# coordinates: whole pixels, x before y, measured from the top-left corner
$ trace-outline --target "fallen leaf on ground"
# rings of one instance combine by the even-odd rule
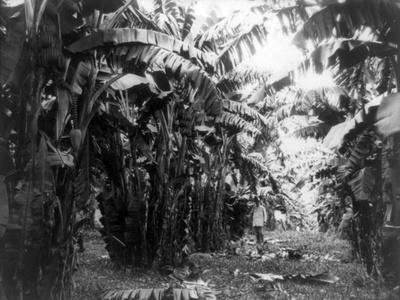
[[[323,272],[325,273],[311,274],[302,274],[286,275],[282,275],[270,273],[252,273],[248,275],[253,279],[253,280],[258,281],[262,280],[263,281],[273,282],[277,280],[297,280],[305,282],[316,282],[327,283],[331,284],[336,282],[340,279],[336,276],[332,275],[328,272]]]
[[[249,274],[249,275],[252,279],[256,281],[260,281],[260,280],[272,282],[276,280],[284,280],[284,277],[281,275],[280,275],[269,273],[263,274],[265,273],[251,273],[253,274]]]
[[[274,239],[265,239],[264,242],[265,243],[273,244],[284,243],[288,242],[290,240],[284,239],[286,240]]]

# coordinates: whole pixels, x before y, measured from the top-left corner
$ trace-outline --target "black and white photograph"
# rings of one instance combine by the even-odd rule
[[[0,0],[0,300],[400,300],[400,0]]]

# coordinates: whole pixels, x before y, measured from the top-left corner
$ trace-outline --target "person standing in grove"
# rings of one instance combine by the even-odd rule
[[[262,245],[264,241],[263,232],[263,226],[266,224],[267,220],[267,214],[264,206],[260,204],[260,200],[256,195],[254,199],[255,201],[255,206],[253,207],[252,214],[252,224],[255,232],[257,243],[257,244]]]

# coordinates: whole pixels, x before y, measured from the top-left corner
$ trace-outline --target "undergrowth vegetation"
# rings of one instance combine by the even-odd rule
[[[361,263],[352,257],[351,248],[348,242],[338,239],[333,235],[322,234],[317,232],[299,232],[293,231],[283,232],[276,231],[265,234],[266,242],[265,253],[276,253],[282,248],[300,249],[303,253],[313,254],[317,257],[322,257],[328,255],[336,260],[306,261],[284,258],[275,259],[262,262],[258,259],[240,255],[228,255],[223,252],[212,255],[197,255],[193,260],[202,270],[201,278],[205,281],[209,280],[209,284],[216,292],[217,299],[289,299],[350,299],[395,299],[395,295],[387,288],[367,275]],[[144,288],[166,288],[170,285],[176,284],[176,279],[162,275],[156,270],[146,270],[133,267],[117,268],[109,259],[106,252],[102,246],[103,242],[98,234],[93,231],[85,231],[86,251],[78,255],[79,263],[79,268],[74,276],[75,293],[74,300],[96,300],[103,290],[114,289],[126,290]],[[286,281],[279,283],[279,288],[267,282],[256,282],[250,278],[249,273],[300,274],[327,272],[339,277],[339,282],[332,284],[304,283],[300,282]],[[245,238],[254,239],[251,235]]]

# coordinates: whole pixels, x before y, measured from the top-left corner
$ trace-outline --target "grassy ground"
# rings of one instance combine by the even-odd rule
[[[202,276],[202,280],[210,280],[210,285],[218,292],[217,299],[246,299],[250,300],[267,299],[398,299],[383,286],[374,281],[366,275],[363,268],[358,262],[352,261],[349,245],[344,241],[340,241],[329,235],[311,232],[267,232],[266,237],[269,241],[267,253],[279,253],[284,248],[295,248],[316,258],[329,254],[329,258],[336,258],[332,260],[314,260],[308,261],[285,258],[276,258],[262,262],[261,259],[252,259],[247,255],[225,256],[216,255],[210,256],[201,256],[197,261],[202,269],[208,269]],[[172,278],[162,276],[155,271],[115,267],[109,260],[102,241],[96,232],[85,232],[85,252],[79,255],[79,267],[74,276],[75,288],[75,300],[85,300],[98,299],[101,289],[126,289],[160,287],[166,287]],[[247,273],[264,273],[287,274],[323,272],[328,270],[331,274],[340,277],[339,281],[333,284],[321,284],[298,282],[287,280],[281,282],[278,286],[280,290],[276,290],[276,284],[272,290],[271,284],[253,281]],[[243,251],[251,251],[251,246]]]

